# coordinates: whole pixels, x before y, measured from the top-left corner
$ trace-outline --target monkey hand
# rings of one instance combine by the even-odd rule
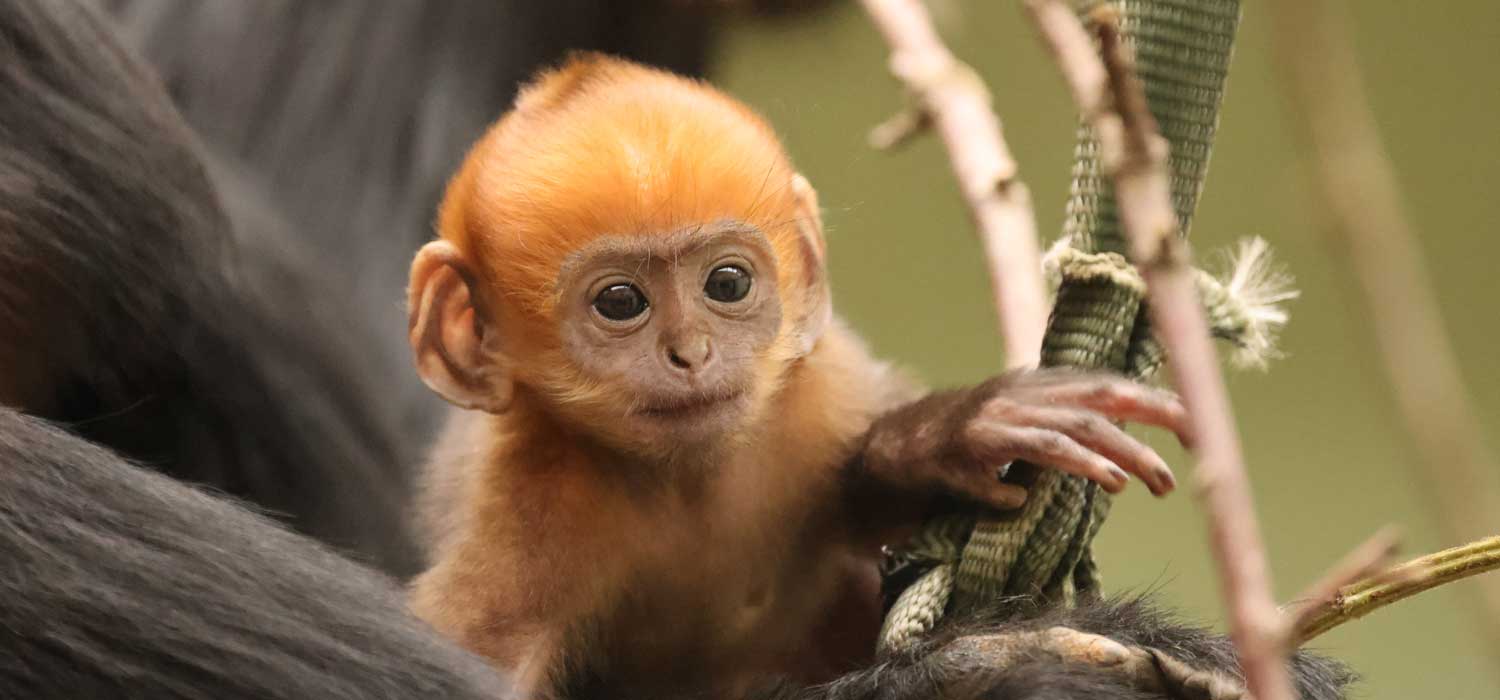
[[[1001,481],[1011,461],[1022,460],[1093,480],[1112,493],[1121,491],[1133,473],[1156,495],[1164,495],[1176,486],[1172,473],[1160,455],[1120,428],[1116,422],[1134,422],[1168,428],[1186,442],[1186,414],[1176,395],[1114,376],[1062,370],[1009,371],[969,389],[935,393],[875,420],[857,461],[866,476],[891,492],[953,495],[1000,509],[1018,508],[1027,498],[1024,487]]]

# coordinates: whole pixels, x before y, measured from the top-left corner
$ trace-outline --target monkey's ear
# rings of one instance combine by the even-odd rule
[[[829,324],[832,316],[831,294],[827,284],[825,263],[826,247],[817,195],[810,182],[798,172],[792,179],[792,189],[797,201],[797,221],[803,261],[802,280],[806,298],[803,310],[794,327],[798,355],[802,356],[811,351]]]
[[[419,375],[428,386],[451,403],[460,407],[498,413],[508,408],[513,392],[513,382],[508,360],[498,349],[498,329],[477,308],[474,291],[475,278],[460,251],[448,241],[438,240],[427,244],[419,251],[412,265],[408,292],[409,336]]]

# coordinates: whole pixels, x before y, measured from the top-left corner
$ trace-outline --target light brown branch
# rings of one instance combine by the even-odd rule
[[[1103,69],[1088,68],[1094,53],[1070,9],[1058,0],[1028,0],[1028,7],[1100,143],[1103,167],[1113,176],[1117,206],[1134,258],[1146,281],[1152,322],[1169,358],[1170,373],[1188,411],[1197,465],[1198,494],[1205,504],[1231,632],[1251,694],[1260,700],[1292,700],[1292,685],[1279,640],[1280,617],[1272,597],[1268,568],[1230,404],[1195,286],[1186,245],[1178,235],[1178,223],[1171,203],[1166,141],[1157,133],[1128,49],[1120,38],[1113,10],[1094,14],[1104,60]],[[1107,97],[1098,93],[1098,74],[1106,74],[1115,115],[1103,107]]]
[[[1343,588],[1338,595],[1310,612],[1295,630],[1293,637],[1295,645],[1299,646],[1341,624],[1364,616],[1382,607],[1438,586],[1482,573],[1500,570],[1500,537],[1493,537],[1415,559],[1384,574]]]
[[[1276,54],[1297,123],[1311,148],[1316,185],[1327,203],[1329,219],[1321,229],[1358,278],[1365,313],[1371,324],[1399,411],[1415,444],[1438,518],[1453,541],[1465,541],[1500,532],[1500,471],[1484,441],[1435,299],[1416,235],[1401,204],[1401,192],[1365,95],[1342,7],[1338,3],[1277,0],[1271,4],[1275,21]],[[1481,621],[1489,638],[1493,658],[1500,662],[1500,577],[1492,577],[1479,585]]]
[[[1018,176],[1018,168],[1002,136],[999,120],[991,109],[989,94],[980,78],[947,50],[920,0],[863,0],[862,4],[891,48],[890,71],[904,84],[916,105],[876,129],[871,138],[878,145],[893,146],[929,124],[937,131],[945,145],[964,198],[983,243],[1008,367],[1030,366],[1037,364],[1048,311],[1041,271],[1039,246],[1029,192]]]

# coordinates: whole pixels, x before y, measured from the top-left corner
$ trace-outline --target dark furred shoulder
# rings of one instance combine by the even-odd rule
[[[170,475],[214,486],[280,514],[294,527],[400,573],[416,567],[415,549],[404,529],[405,465],[414,461],[415,440],[402,440],[394,402],[383,401],[382,375],[367,349],[375,343],[364,312],[341,301],[272,210],[247,199],[247,189],[213,169],[153,75],[115,42],[103,18],[73,0],[17,0],[0,6],[0,183],[0,402],[63,423],[79,434]]]
[[[251,699],[502,698],[505,685],[483,662],[445,641],[406,612],[402,595],[392,581],[238,505],[138,467],[42,421],[0,407],[0,562],[0,696],[45,699],[118,697]]]

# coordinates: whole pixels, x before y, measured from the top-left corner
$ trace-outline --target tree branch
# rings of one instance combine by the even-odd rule
[[[1382,607],[1438,586],[1472,576],[1500,569],[1500,537],[1492,537],[1412,560],[1386,573],[1342,588],[1336,595],[1303,614],[1292,634],[1293,647],[1300,646],[1338,625],[1364,616]]]
[[[1285,87],[1304,138],[1311,147],[1315,182],[1327,204],[1329,219],[1322,228],[1333,246],[1354,271],[1400,414],[1417,449],[1439,520],[1453,541],[1466,541],[1500,532],[1500,471],[1484,442],[1435,299],[1416,235],[1401,204],[1401,192],[1366,97],[1344,17],[1334,3],[1278,0],[1270,4],[1275,22],[1276,53]],[[1481,619],[1494,658],[1500,659],[1500,576],[1480,584]]]
[[[1147,283],[1152,323],[1169,357],[1169,369],[1189,414],[1197,465],[1198,494],[1205,504],[1230,626],[1250,692],[1261,700],[1290,700],[1294,695],[1279,641],[1280,617],[1272,597],[1269,574],[1230,404],[1196,290],[1186,244],[1178,235],[1178,223],[1171,203],[1166,143],[1158,133],[1128,51],[1119,34],[1113,6],[1103,5],[1093,14],[1104,60],[1102,68],[1082,26],[1069,7],[1058,0],[1028,0],[1027,6],[1049,49],[1057,60],[1085,118],[1094,129],[1101,148],[1101,164],[1113,177],[1118,208],[1134,259]]]
[[[862,0],[863,6],[891,47],[890,70],[905,86],[916,105],[881,125],[871,135],[872,144],[884,148],[895,146],[929,125],[938,132],[947,150],[953,170],[984,247],[1007,363],[1009,367],[1034,366],[1038,361],[1048,310],[1041,269],[1036,226],[1028,189],[1018,177],[1018,167],[1004,142],[999,121],[990,106],[990,96],[981,79],[944,46],[920,0]]]
[[[1386,527],[1378,532],[1362,545],[1351,552],[1318,581],[1282,609],[1283,622],[1281,636],[1284,648],[1289,651],[1297,648],[1300,631],[1304,629],[1349,587],[1378,576],[1380,580],[1388,580],[1391,572],[1379,573],[1394,555],[1400,545],[1396,527]]]

